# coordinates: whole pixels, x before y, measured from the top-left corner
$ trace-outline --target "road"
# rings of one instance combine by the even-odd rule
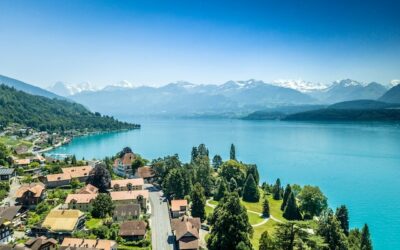
[[[162,196],[162,193],[153,186],[149,184],[146,184],[145,187],[149,190],[150,194],[151,214],[150,220],[152,236],[152,249],[157,250],[164,250],[175,249],[174,242],[174,238],[172,234],[168,207],[167,203]],[[162,198],[162,200],[159,199]]]
[[[8,205],[13,206],[15,205],[15,201],[16,197],[15,196],[16,192],[20,187],[21,186],[20,182],[17,177],[12,177],[12,183],[10,185],[10,189],[9,193],[7,197],[3,199],[2,203],[5,204],[10,204]]]

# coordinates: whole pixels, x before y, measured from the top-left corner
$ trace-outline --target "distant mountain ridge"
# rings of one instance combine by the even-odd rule
[[[383,96],[378,99],[381,101],[382,101],[390,103],[396,103],[400,104],[400,84],[398,85],[397,85],[388,90]]]
[[[37,95],[49,98],[54,98],[62,100],[66,100],[66,98],[53,93],[49,91],[43,89],[24,82],[8,77],[1,75],[0,76],[0,85],[4,85],[15,88],[15,89],[28,93],[28,94]]]
[[[82,92],[70,97],[72,99],[87,106],[92,110],[115,115],[146,115],[150,114],[169,115],[210,115],[224,113],[235,113],[250,112],[270,105],[289,104],[293,105],[317,102],[315,99],[299,91],[274,85],[251,79],[247,81],[229,81],[221,85],[197,85],[186,82],[180,82],[172,83],[159,87],[145,87],[104,89],[96,92]]]

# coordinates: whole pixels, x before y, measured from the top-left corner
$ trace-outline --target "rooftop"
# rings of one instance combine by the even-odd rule
[[[129,221],[123,222],[120,226],[119,235],[122,236],[143,236],[146,234],[146,230],[147,224],[145,221],[133,220],[135,221]]]
[[[70,238],[64,238],[64,239],[61,245],[63,247],[68,247],[89,248],[100,249],[105,250],[109,250],[114,247],[117,243],[116,242],[111,240],[94,239],[90,239]]]
[[[40,183],[33,183],[29,184],[25,184],[20,187],[16,192],[16,197],[19,198],[23,197],[26,192],[28,191],[33,193],[36,198],[40,197],[42,193],[45,189],[44,184]]]
[[[43,227],[47,227],[53,231],[72,231],[74,230],[76,225],[81,217],[84,216],[84,213],[78,210],[51,210],[47,216],[46,217],[42,225]]]
[[[94,194],[68,194],[68,195],[65,202],[67,204],[72,203],[70,202],[75,201],[77,203],[86,204],[84,203],[89,203],[96,198],[98,194],[96,193]]]
[[[112,180],[111,183],[111,187],[115,187],[113,186],[118,185],[120,187],[125,187],[129,184],[131,184],[133,186],[140,186],[144,185],[144,181],[143,178],[133,178],[135,179],[130,179]]]
[[[183,206],[187,207],[188,205],[188,204],[187,200],[183,199],[184,200],[171,200],[171,210],[174,211],[180,211],[182,206]]]
[[[148,199],[149,195],[149,191],[147,190],[133,190],[131,191],[114,191],[110,192],[111,197],[113,201],[120,200],[132,200],[137,199],[138,196],[143,196],[143,198]]]

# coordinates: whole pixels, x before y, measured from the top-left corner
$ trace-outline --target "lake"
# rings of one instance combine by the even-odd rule
[[[76,138],[69,144],[51,152],[75,154],[79,158],[91,159],[114,155],[124,147],[129,146],[136,152],[149,159],[177,153],[183,161],[190,161],[191,147],[204,142],[209,149],[211,158],[214,154],[219,154],[225,159],[229,158],[230,143],[236,144],[237,158],[244,162],[257,164],[260,173],[261,181],[274,182],[277,177],[281,178],[283,184],[290,183],[318,185],[328,198],[330,207],[334,208],[345,203],[350,210],[350,223],[352,227],[361,227],[365,223],[369,224],[375,249],[400,249],[400,201],[399,197],[400,185],[400,126],[387,124],[317,123],[284,122],[278,121],[255,121],[204,119],[170,119],[156,120],[141,120],[142,129],[133,131],[108,133]]]

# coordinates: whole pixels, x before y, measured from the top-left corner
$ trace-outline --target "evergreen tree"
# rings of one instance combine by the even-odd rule
[[[355,229],[350,230],[349,234],[347,238],[348,246],[349,250],[360,250],[361,248],[361,233],[359,229],[357,228],[353,228]]]
[[[238,185],[235,179],[232,177],[230,180],[229,184],[229,188],[230,192],[232,192],[237,191]]]
[[[323,237],[327,245],[329,250],[346,250],[348,249],[346,237],[341,228],[340,223],[333,214],[332,210],[327,212],[322,214],[318,222],[317,234]]]
[[[288,183],[285,189],[283,197],[283,201],[281,205],[281,209],[283,212],[285,208],[287,203],[288,198],[291,192],[292,192],[291,187]]]
[[[274,250],[276,249],[273,241],[272,237],[269,236],[268,231],[264,231],[261,235],[259,242],[259,250]]]
[[[230,151],[230,160],[235,160],[236,162],[236,152],[235,145],[233,144],[231,144]]]
[[[372,240],[371,242],[369,228],[367,224],[365,224],[362,229],[361,236],[361,242],[360,249],[363,250],[371,250],[373,249],[372,244]]]
[[[280,200],[282,198],[281,191],[281,183],[279,177],[276,181],[275,185],[274,185],[272,190],[273,198],[273,199],[278,200]]]
[[[209,151],[205,145],[206,144],[200,144],[197,149],[198,155],[199,156],[205,156],[209,157]]]
[[[301,214],[297,205],[296,200],[293,193],[291,192],[288,198],[286,207],[285,208],[282,216],[288,220],[301,220],[302,218]]]
[[[219,181],[219,185],[218,186],[217,191],[214,196],[214,200],[217,201],[218,201],[223,198],[228,190],[226,182],[222,177]]]
[[[216,155],[213,157],[212,164],[214,169],[218,169],[223,163],[222,157],[220,155]]]
[[[205,208],[206,202],[206,198],[204,194],[204,189],[201,185],[200,183],[196,183],[193,187],[193,189],[191,193],[191,197],[192,207],[191,213],[193,217],[199,217],[201,221],[204,221],[206,217]]]
[[[275,235],[276,245],[274,249],[284,250],[305,249],[324,249],[322,248],[311,248],[308,244],[310,240],[309,238],[309,234],[307,233],[303,224],[294,222],[287,222],[285,223],[280,223],[276,226],[276,230]],[[314,242],[310,242],[313,244],[314,246]]]
[[[346,206],[344,205],[342,205],[336,209],[336,217],[340,223],[342,229],[346,236],[350,235],[349,234],[349,219],[348,210]]]
[[[247,166],[247,176],[251,174],[252,174],[255,181],[258,186],[259,184],[259,174],[257,166],[258,165],[252,164],[248,165]]]
[[[77,164],[77,160],[75,155],[73,155],[71,159],[71,164],[74,166],[78,165]]]
[[[110,195],[103,193],[99,193],[93,202],[93,207],[91,212],[94,218],[104,218],[108,216],[106,215],[111,215],[114,209],[114,205],[110,196]]]
[[[237,245],[241,242],[247,247],[251,249],[250,237],[253,233],[253,229],[249,222],[249,221],[246,209],[241,205],[239,196],[235,191],[226,195],[219,203],[215,209],[210,219],[211,230],[207,242],[207,246],[209,250],[229,250],[236,249]]]
[[[190,180],[187,180],[186,176],[187,176],[181,168],[175,168],[171,170],[170,170],[164,179],[162,185],[164,193],[170,196],[172,196],[178,199],[183,199],[185,195],[189,194],[191,190],[188,190],[187,183]]]
[[[263,205],[263,209],[262,213],[263,217],[267,217],[266,218],[270,217],[270,211],[269,202],[267,196],[264,196]]]
[[[198,155],[198,152],[197,147],[192,147],[191,156],[191,162],[194,162]]]
[[[247,179],[244,186],[243,193],[243,200],[249,202],[258,202],[260,197],[258,186],[257,186],[252,174],[250,174],[247,178]]]

